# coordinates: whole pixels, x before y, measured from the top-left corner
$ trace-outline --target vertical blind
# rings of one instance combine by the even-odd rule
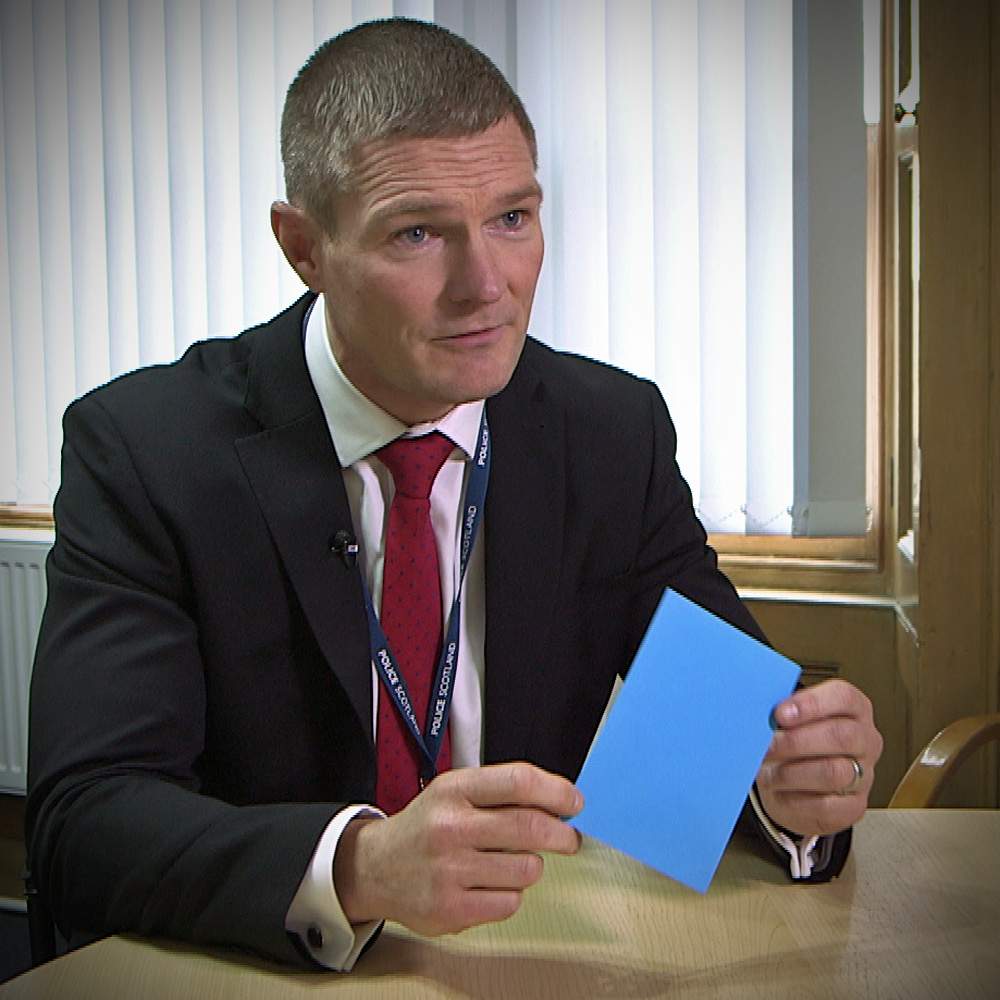
[[[793,381],[792,0],[202,0],[36,0],[0,3],[0,232],[0,503],[45,504],[58,486],[61,413],[73,397],[135,366],[174,359],[196,339],[234,333],[275,313],[302,291],[269,232],[269,204],[284,193],[277,137],[284,92],[298,67],[320,41],[360,21],[393,14],[435,20],[484,49],[513,82],[538,130],[547,250],[530,332],[554,346],[609,361],[659,383],[679,431],[679,460],[708,530],[789,534],[793,501]]]

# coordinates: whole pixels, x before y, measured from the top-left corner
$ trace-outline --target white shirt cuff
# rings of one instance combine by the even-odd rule
[[[297,934],[315,961],[333,971],[350,971],[364,947],[380,926],[380,920],[353,925],[347,920],[336,894],[333,878],[333,862],[340,838],[349,822],[360,816],[385,818],[385,814],[370,805],[351,805],[338,812],[330,822],[321,836],[309,865],[286,915],[285,926],[287,931]]]
[[[801,838],[798,843],[774,825],[766,814],[758,798],[756,786],[752,786],[750,793],[750,801],[758,818],[771,838],[789,854],[791,878],[802,879],[810,877],[815,862],[813,852],[819,839],[816,835]]]

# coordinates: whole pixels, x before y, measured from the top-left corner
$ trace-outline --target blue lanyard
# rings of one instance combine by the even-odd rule
[[[436,764],[447,725],[454,685],[455,670],[458,658],[462,587],[467,566],[481,520],[487,489],[491,459],[490,435],[484,405],[469,477],[463,513],[460,553],[460,573],[429,701],[426,722],[421,731],[403,676],[376,614],[370,593],[362,572],[361,577],[369,625],[371,655],[381,680],[422,755],[421,781],[422,785],[433,778],[436,773]]]

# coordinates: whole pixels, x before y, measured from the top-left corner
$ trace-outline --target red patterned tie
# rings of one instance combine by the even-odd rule
[[[417,720],[424,727],[430,693],[442,643],[442,603],[436,543],[430,519],[430,491],[438,473],[454,446],[451,441],[437,432],[418,438],[400,438],[375,453],[389,469],[395,481],[395,494],[388,513],[380,621],[406,683]],[[392,698],[380,683],[377,735],[377,767],[376,803],[388,814],[396,813],[418,794],[421,755]],[[437,764],[438,772],[450,768],[450,738],[446,729]]]

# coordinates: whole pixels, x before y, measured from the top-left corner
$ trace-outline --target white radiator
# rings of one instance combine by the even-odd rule
[[[0,792],[24,794],[26,787],[28,696],[32,660],[46,594],[44,562],[52,541],[16,541],[0,538]]]

